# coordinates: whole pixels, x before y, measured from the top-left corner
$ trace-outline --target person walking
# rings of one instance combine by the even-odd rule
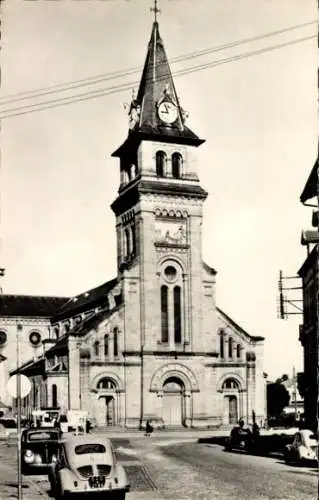
[[[148,420],[147,419],[146,426],[146,433],[145,435],[149,437],[150,437],[152,432],[153,432],[153,426],[152,426],[150,421]]]

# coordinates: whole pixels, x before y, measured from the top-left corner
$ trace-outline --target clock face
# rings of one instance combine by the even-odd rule
[[[178,116],[178,114],[176,106],[172,103],[168,101],[161,103],[158,108],[158,113],[159,117],[162,121],[166,123],[171,124],[175,122]]]

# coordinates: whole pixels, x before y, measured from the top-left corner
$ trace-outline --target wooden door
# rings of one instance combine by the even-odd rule
[[[235,396],[229,396],[229,423],[233,425],[237,424],[238,420],[238,416],[237,397]]]
[[[165,426],[182,426],[182,395],[179,393],[165,393],[163,399],[163,418]]]

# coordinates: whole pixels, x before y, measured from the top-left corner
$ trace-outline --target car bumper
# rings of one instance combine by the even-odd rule
[[[36,474],[47,473],[48,470],[51,464],[23,464],[22,462],[21,469],[23,474],[28,473],[28,474],[32,473]]]
[[[99,488],[84,490],[64,490],[64,494],[67,499],[80,498],[104,498],[109,499],[116,498],[119,493],[126,493],[130,490],[130,486],[124,487],[126,488],[108,489]]]

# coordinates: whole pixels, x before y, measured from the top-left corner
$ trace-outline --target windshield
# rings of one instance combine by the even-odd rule
[[[79,455],[95,453],[103,453],[107,452],[105,446],[98,443],[91,443],[93,444],[88,443],[90,444],[85,444],[79,445],[75,447],[75,454]]]

